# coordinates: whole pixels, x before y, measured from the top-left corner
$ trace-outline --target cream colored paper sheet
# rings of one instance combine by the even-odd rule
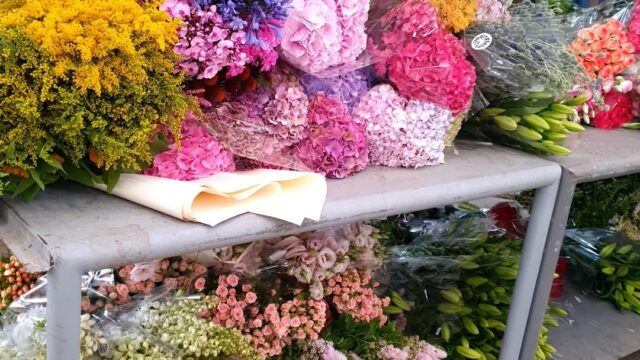
[[[248,212],[275,218],[301,225],[305,218],[319,221],[327,191],[326,181],[323,176],[312,173],[277,170],[260,169],[249,171],[217,174],[210,177],[192,181],[182,181],[135,174],[122,174],[118,183],[113,190],[112,194],[183,220],[203,223],[212,226],[231,218]],[[105,185],[96,185],[100,190],[106,190]]]

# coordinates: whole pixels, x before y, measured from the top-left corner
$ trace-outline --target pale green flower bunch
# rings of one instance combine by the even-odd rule
[[[163,303],[156,302],[143,306],[131,319],[138,321],[142,329],[149,334],[158,339],[169,347],[176,349],[180,357],[172,357],[172,359],[197,360],[202,359],[233,358],[247,360],[257,360],[262,359],[239,331],[222,327],[206,319],[199,318],[197,315],[215,304],[211,297],[196,301],[184,299],[173,300]],[[134,357],[120,357],[116,355],[115,359],[139,359]]]

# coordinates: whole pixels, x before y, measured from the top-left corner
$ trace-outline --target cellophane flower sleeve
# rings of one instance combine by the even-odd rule
[[[552,10],[548,8],[546,3],[535,4],[528,1],[524,1],[509,8],[511,19],[507,22],[479,23],[468,28],[463,35],[464,46],[473,60],[477,74],[477,85],[487,99],[492,102],[504,99],[521,98],[532,92],[548,92],[563,98],[576,84],[581,83],[583,77],[582,68],[567,47],[570,27],[561,17],[555,16]]]
[[[388,80],[398,90],[401,95],[411,100],[418,100],[432,103],[450,110],[455,116],[467,109],[472,95],[476,77],[473,67],[466,57],[466,52],[460,41],[453,35],[444,29],[438,18],[436,9],[427,1],[411,0],[402,2],[380,2],[373,4],[369,24],[368,50],[372,57],[377,76]]]
[[[203,124],[220,142],[226,148],[239,158],[246,159],[253,165],[308,171],[309,167],[293,155],[293,146],[303,139],[305,129],[307,125],[307,113],[309,105],[309,99],[295,76],[287,72],[274,72],[271,76],[271,83],[260,85],[255,91],[246,93],[219,105],[204,113]],[[246,165],[247,160],[243,160]]]
[[[282,58],[295,67],[310,74],[321,77],[331,77],[362,68],[371,64],[370,58],[366,52],[367,36],[365,26],[368,16],[370,0],[293,0],[291,9],[284,25],[281,49]]]
[[[603,229],[572,229],[567,231],[563,250],[570,258],[570,278],[584,290],[595,294],[616,304],[620,309],[633,311],[640,314],[640,299],[636,294],[636,290],[640,285],[640,246],[621,233]]]

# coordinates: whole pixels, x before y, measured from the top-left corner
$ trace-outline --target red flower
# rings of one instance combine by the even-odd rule
[[[595,116],[590,123],[597,128],[605,129],[618,128],[624,124],[633,120],[632,107],[632,101],[629,94],[622,93],[615,91],[611,91],[605,95],[605,107],[596,110]]]

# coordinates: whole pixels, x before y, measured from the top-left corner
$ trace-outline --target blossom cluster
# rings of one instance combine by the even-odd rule
[[[430,0],[431,4],[438,10],[438,15],[441,20],[446,30],[457,33],[465,29],[476,20],[476,10],[478,6],[478,0]]]
[[[479,22],[489,22],[506,21],[510,18],[508,10],[508,5],[511,1],[499,0],[478,0],[476,11],[476,20]]]
[[[407,100],[398,94],[390,85],[384,84],[375,87],[368,91],[354,109],[353,113],[354,119],[357,123],[365,127],[369,152],[369,158],[372,165],[415,167],[440,164],[444,161],[445,135],[453,120],[452,114],[447,110],[436,105],[418,100]]]
[[[580,30],[576,38],[571,45],[571,49],[583,66],[587,74],[593,78],[601,77],[605,79],[623,72],[626,68],[635,63],[635,51],[634,47],[627,37],[626,31],[618,20],[610,19],[604,23]]]
[[[324,298],[323,281],[347,269],[349,262],[347,255],[349,248],[349,241],[345,239],[339,239],[335,237],[335,232],[331,229],[302,234],[298,236],[290,236],[283,239],[279,238],[267,241],[271,245],[268,250],[271,254],[269,260],[287,265],[288,270],[300,283],[309,284],[310,296],[317,300]]]
[[[232,274],[228,276],[222,275],[218,277],[218,286],[215,293],[216,303],[208,309],[198,313],[200,317],[209,319],[215,323],[230,328],[237,329],[246,336],[258,353],[264,356],[276,356],[280,354],[285,346],[291,344],[293,340],[317,339],[319,333],[325,325],[327,308],[325,301],[307,300],[302,300],[298,297],[280,304],[272,303],[261,306],[251,284],[245,283],[241,284],[238,277]]]
[[[304,135],[304,130],[308,122],[307,115],[309,100],[296,78],[292,75],[285,72],[276,72],[271,75],[272,81],[271,85],[260,86],[253,92],[244,94],[233,100],[224,103],[205,114],[205,123],[216,135],[219,140],[235,155],[261,161],[268,164],[292,168],[297,168],[290,147],[302,139]]]
[[[0,156],[6,165],[21,169],[27,180],[19,187],[22,177],[10,176],[4,179],[6,193],[25,191],[30,182],[33,186],[24,197],[31,198],[45,185],[65,177],[90,185],[100,177],[106,182],[122,171],[138,171],[153,158],[149,142],[156,132],[156,124],[167,125],[177,132],[186,111],[195,104],[182,92],[182,77],[174,72],[177,55],[171,50],[177,39],[178,22],[168,21],[167,14],[148,4],[140,4],[133,0],[51,0],[36,0],[27,2],[2,2],[0,14],[0,46],[5,54],[0,59],[0,93],[4,99],[20,106],[0,106]]]
[[[633,45],[634,49],[640,49],[640,6],[636,2],[633,7],[627,30],[628,32],[628,38],[629,42]]]
[[[366,47],[367,37],[365,30],[365,24],[368,18],[369,0],[305,0],[295,2],[292,10],[284,25],[284,34],[281,46],[284,57],[290,63],[306,72],[315,73],[321,72],[333,66],[354,62]]]
[[[443,29],[442,25],[438,22],[436,9],[427,2],[411,0],[393,9],[381,18],[383,30],[377,41],[369,41],[369,49],[376,62],[376,72],[378,76],[387,75],[390,82],[397,87],[401,95],[413,100],[420,100],[436,104],[451,110],[454,116],[465,110],[469,105],[474,89],[476,77],[475,69],[466,58],[466,52],[460,41],[454,36]]]
[[[388,319],[384,312],[384,308],[388,306],[391,302],[390,297],[380,298],[376,295],[375,290],[380,284],[373,280],[371,273],[367,271],[360,271],[352,269],[328,279],[325,294],[331,301],[339,313],[346,313],[350,315],[357,321],[371,322],[376,319],[379,321],[380,326],[384,325]]]
[[[368,153],[364,129],[355,123],[349,114],[346,105],[338,100],[326,96],[322,93],[318,93],[311,97],[308,112],[308,126],[305,130],[305,138],[293,147],[295,156],[315,172],[323,174],[331,178],[344,178],[364,169],[368,161]]]
[[[307,348],[305,352],[301,355],[301,360],[347,360],[346,355],[335,349],[332,343],[328,341],[322,339],[318,339],[309,343]]]
[[[0,311],[4,311],[10,303],[34,287],[36,279],[38,278],[39,274],[29,273],[15,256],[10,256],[9,258],[0,260]]]
[[[249,5],[244,2],[229,0],[218,2],[217,6],[206,0],[166,0],[160,8],[174,18],[180,18],[185,25],[179,31],[180,40],[173,50],[183,57],[176,70],[185,72],[187,76],[199,79],[211,79],[224,71],[227,77],[239,76],[244,70],[246,65],[260,66],[262,71],[267,71],[276,63],[277,57],[275,50],[282,36],[281,32],[288,9],[288,1],[277,0],[265,2],[255,0]]]
[[[299,81],[304,88],[307,95],[310,96],[320,92],[324,93],[327,97],[334,97],[344,103],[351,110],[357,103],[364,94],[369,89],[372,82],[370,71],[366,69],[362,69],[349,72],[343,74],[328,78],[320,78],[307,73],[303,74],[299,77]]]
[[[409,344],[403,348],[399,348],[392,345],[387,345],[381,348],[377,353],[378,359],[383,360],[440,360],[446,358],[447,354],[443,351],[424,341],[414,337],[415,338],[409,338]]]
[[[129,264],[117,269],[117,286],[125,285],[130,294],[148,293],[156,286],[163,285],[171,289],[184,288],[188,291],[194,290],[201,293],[205,288],[207,275],[207,268],[201,263],[191,261],[178,257],[137,264]],[[124,293],[124,289],[121,290],[117,289],[118,294]]]
[[[168,150],[156,155],[151,166],[144,171],[145,175],[156,176],[180,180],[193,180],[213,175],[219,172],[230,172],[235,170],[235,164],[233,160],[233,155],[218,143],[215,137],[205,130],[194,117],[191,113],[182,125],[180,148],[175,142],[170,145]]]
[[[631,94],[613,90],[603,95],[605,103],[601,106],[594,106],[595,112],[595,116],[591,119],[590,124],[598,128],[609,129],[618,128],[634,119],[632,98]]]

